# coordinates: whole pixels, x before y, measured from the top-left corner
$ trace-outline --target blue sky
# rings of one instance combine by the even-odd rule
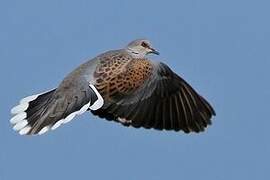
[[[67,179],[124,179],[132,180],[145,179],[149,180],[178,179],[192,180],[197,179],[219,180],[238,179],[270,179],[269,106],[270,90],[269,79],[270,55],[269,50],[270,44],[269,1],[265,0],[216,0],[146,1],[142,0],[132,1],[117,0],[111,1],[93,1],[81,0],[71,1],[1,0],[0,5],[0,80],[1,84],[0,133],[0,180],[25,179]],[[161,52],[161,56],[150,56],[156,60],[162,60],[186,80],[199,92],[211,102],[217,113],[212,125],[203,134],[191,134],[127,128],[114,123],[99,119],[87,112],[70,123],[43,136],[32,137],[20,136],[13,131],[9,123],[10,109],[23,97],[56,87],[63,77],[78,65],[106,50],[124,47],[131,40],[142,37],[150,39],[155,47]]]

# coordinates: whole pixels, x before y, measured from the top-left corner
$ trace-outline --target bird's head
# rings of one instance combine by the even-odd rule
[[[148,54],[154,54],[159,55],[159,52],[153,48],[149,40],[145,39],[139,39],[135,40],[131,42],[127,45],[126,49],[131,52],[134,56],[139,57],[144,57]]]

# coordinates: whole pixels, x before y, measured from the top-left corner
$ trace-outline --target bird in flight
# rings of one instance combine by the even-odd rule
[[[149,54],[159,54],[159,52],[153,48],[149,40],[143,39],[139,39],[131,42],[123,49],[107,51],[81,65],[65,77],[58,87],[49,91],[26,97],[20,100],[19,104],[11,109],[11,113],[13,116],[10,121],[15,131],[22,135],[41,135],[49,130],[53,130],[57,128],[61,125],[70,122],[74,117],[90,110],[95,116],[120,123],[125,126],[129,126],[137,128],[142,127],[149,129],[183,131],[186,133],[193,132],[202,132],[211,122],[211,118],[215,115],[215,111],[208,102],[191,87],[188,83],[175,73],[165,64],[161,62],[152,61],[145,57]]]

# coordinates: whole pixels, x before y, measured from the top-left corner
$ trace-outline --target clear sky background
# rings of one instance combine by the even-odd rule
[[[215,180],[239,180],[270,179],[270,124],[269,113],[270,87],[269,83],[270,71],[270,22],[269,0],[203,0],[148,1],[144,0],[128,1],[121,0],[107,1],[77,0],[72,1],[48,0],[44,1],[30,0],[0,0],[0,75],[1,89],[0,98],[1,102],[0,115],[0,180],[26,179],[31,180],[66,179],[100,179],[147,180],[179,179],[188,180],[200,179]],[[209,100],[216,110],[217,115],[213,120],[213,124],[204,133],[187,135],[181,132],[163,132],[152,130],[125,128],[118,124],[99,119],[90,114],[86,113],[58,129],[43,136],[29,137],[19,135],[13,131],[9,122],[11,108],[23,97],[56,87],[63,77],[80,64],[104,51],[123,47],[131,40],[142,37],[150,39],[155,47],[161,52],[161,56],[151,56],[150,58],[163,61],[186,80],[201,94]]]

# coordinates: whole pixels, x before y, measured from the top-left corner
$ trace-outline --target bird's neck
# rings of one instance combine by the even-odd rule
[[[145,56],[145,54],[137,51],[133,49],[129,48],[126,48],[126,49],[132,57],[137,58],[144,58]]]

